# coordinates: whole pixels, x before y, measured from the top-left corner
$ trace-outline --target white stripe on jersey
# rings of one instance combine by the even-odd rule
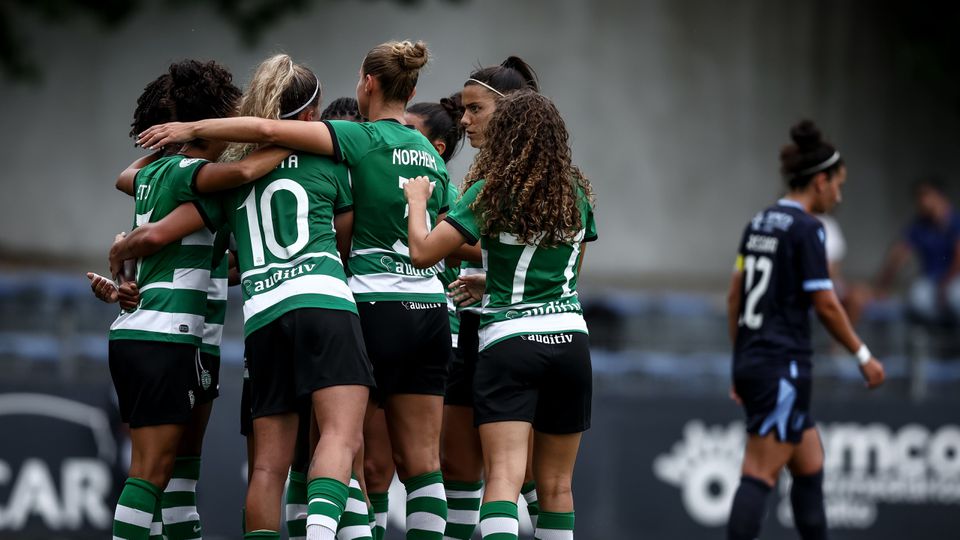
[[[348,279],[350,288],[355,294],[374,293],[397,293],[430,294],[445,295],[443,284],[436,277],[416,276],[408,276],[391,273],[376,274],[354,275]]]
[[[208,301],[226,301],[228,298],[228,278],[211,278],[207,293],[208,291]]]
[[[302,275],[285,281],[272,290],[256,294],[244,302],[243,308],[245,321],[258,314],[289,298],[303,294],[318,294],[331,296],[354,302],[353,294],[344,282],[335,276],[319,275]]]
[[[222,341],[222,336],[224,328],[222,324],[217,324],[205,322],[203,326],[203,330],[202,343],[208,345],[219,347]]]
[[[251,276],[259,274],[280,268],[291,268],[299,265],[311,258],[326,257],[334,260],[343,265],[340,256],[325,252],[306,253],[305,254],[291,261],[280,263],[272,263],[267,265],[254,268],[246,271],[241,274],[241,279],[245,279]]]
[[[204,316],[184,313],[173,313],[142,309],[138,309],[132,313],[122,312],[111,326],[110,330],[130,330],[179,335],[190,335],[198,338],[202,336],[204,321]],[[182,324],[187,326],[187,332],[180,331]]]
[[[211,285],[210,280],[211,270],[198,268],[178,268],[174,270],[173,282],[155,282],[140,288],[141,293],[151,289],[158,288],[181,290],[194,290],[203,292],[207,292]]]
[[[577,313],[554,313],[556,314],[540,315],[506,320],[489,324],[480,328],[479,333],[479,350],[483,350],[490,344],[507,337],[520,334],[571,332],[580,332],[587,333],[587,326],[581,314]]]
[[[214,244],[214,239],[215,235],[205,227],[182,238],[181,245],[207,246],[212,247]]]

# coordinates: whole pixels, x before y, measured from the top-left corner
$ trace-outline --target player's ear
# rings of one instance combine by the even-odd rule
[[[438,154],[443,155],[445,151],[446,147],[446,143],[441,140],[437,140],[432,143],[435,148],[436,149]]]

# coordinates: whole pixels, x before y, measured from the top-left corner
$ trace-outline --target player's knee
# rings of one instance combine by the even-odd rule
[[[570,476],[564,475],[557,475],[543,479],[537,478],[536,482],[537,498],[542,508],[548,509],[551,511],[562,511],[555,508],[569,506],[572,502],[573,498],[572,493],[572,480]]]

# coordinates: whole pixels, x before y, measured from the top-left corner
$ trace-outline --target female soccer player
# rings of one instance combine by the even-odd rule
[[[427,62],[427,47],[421,42],[387,42],[373,48],[364,58],[356,91],[361,114],[372,121],[359,124],[333,121],[320,123],[286,122],[249,117],[157,126],[140,135],[140,145],[151,147],[200,137],[243,142],[276,143],[307,152],[332,156],[351,168],[355,214],[349,284],[357,299],[367,349],[376,372],[378,398],[384,406],[399,477],[407,489],[407,538],[441,539],[448,513],[439,464],[439,438],[450,341],[443,286],[436,277],[437,269],[415,269],[409,262],[405,224],[409,210],[402,196],[402,186],[412,178],[425,175],[438,186],[424,212],[431,222],[447,209],[447,173],[440,156],[420,133],[403,125],[405,105],[414,94],[420,68]]]
[[[448,502],[452,507],[451,499],[457,499],[458,512],[450,517],[446,535],[452,538],[468,540],[479,521],[483,472],[483,459],[478,432],[474,424],[473,395],[473,383],[478,351],[479,308],[475,306],[460,307],[459,346],[460,358],[452,364],[445,400],[444,420],[441,455]],[[526,62],[515,56],[510,56],[499,65],[480,68],[470,74],[462,91],[462,124],[472,147],[479,149],[484,143],[486,127],[496,108],[496,99],[521,89],[539,90],[536,74]],[[538,513],[537,496],[529,461],[532,457],[532,448],[522,491],[533,526],[535,527]],[[460,276],[465,280],[483,280],[482,265],[467,261],[463,265]]]
[[[159,496],[170,478],[177,453],[198,397],[211,382],[204,377],[197,361],[204,334],[213,247],[213,233],[203,230],[202,205],[190,187],[194,184],[249,181],[276,166],[287,152],[272,148],[241,164],[205,166],[221,154],[225,145],[199,140],[184,145],[178,155],[156,159],[137,174],[134,186],[136,213],[135,230],[110,248],[111,272],[120,274],[125,259],[138,259],[135,279],[142,297],[136,310],[122,313],[111,327],[109,354],[111,373],[117,391],[122,418],[130,425],[133,455],[129,477],[120,496],[114,522],[114,538],[143,538],[158,534]],[[239,92],[228,71],[214,63],[188,61],[170,66],[171,92],[178,105],[177,116],[186,120],[230,115]],[[199,216],[190,227],[173,230],[155,227],[165,216],[187,212]]]
[[[582,433],[589,427],[592,377],[587,333],[576,291],[582,242],[597,239],[591,206],[592,189],[588,180],[571,164],[567,130],[556,108],[548,99],[527,89],[500,97],[485,132],[484,142],[467,177],[467,190],[452,212],[431,231],[421,212],[432,190],[426,179],[418,179],[404,187],[411,210],[409,225],[410,254],[415,267],[428,267],[459,248],[460,244],[481,242],[487,274],[486,291],[479,331],[480,352],[474,379],[474,408],[483,450],[486,485],[480,515],[481,534],[487,539],[510,539],[518,536],[517,506],[526,467],[531,425],[535,433],[533,467],[541,501],[536,538],[572,538],[574,521],[571,488],[573,469]]]
[[[824,227],[811,213],[828,213],[841,199],[841,189],[846,179],[846,167],[834,146],[823,140],[819,129],[810,121],[802,121],[791,129],[792,144],[785,145],[780,153],[781,171],[790,192],[775,205],[755,214],[742,235],[728,299],[728,328],[733,342],[733,397],[744,405],[748,435],[740,485],[735,496],[726,534],[730,540],[752,540],[758,537],[768,495],[785,465],[794,477],[790,495],[797,529],[804,540],[826,539],[827,527],[823,504],[823,448],[810,411],[812,373],[809,313],[811,305],[829,332],[856,357],[868,387],[874,388],[885,380],[882,365],[857,336],[833,290],[826,261]]]

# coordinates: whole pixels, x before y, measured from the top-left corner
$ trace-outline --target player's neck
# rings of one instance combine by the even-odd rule
[[[405,113],[405,103],[395,102],[371,101],[368,112],[370,121],[385,120],[391,119],[405,125],[404,111]]]
[[[792,192],[787,194],[783,198],[784,200],[791,201],[800,205],[806,213],[812,213],[813,203],[813,196],[805,193],[798,193]]]

